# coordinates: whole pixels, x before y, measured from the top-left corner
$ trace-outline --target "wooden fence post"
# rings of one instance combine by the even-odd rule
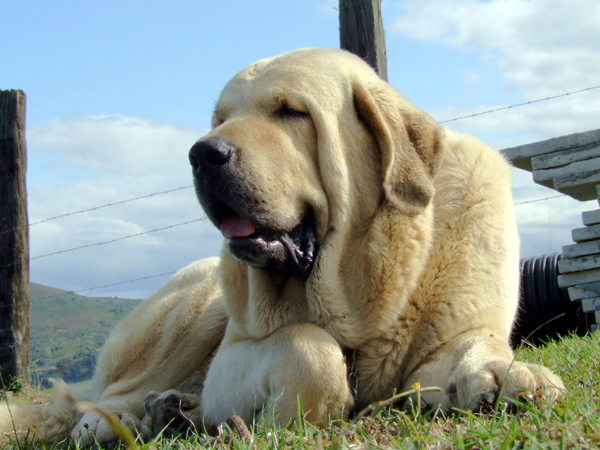
[[[25,132],[25,118],[26,96],[24,92],[19,90],[0,91],[0,377],[1,387],[17,390],[19,383],[28,383],[30,316],[29,279],[29,238],[26,181],[27,158]]]
[[[381,79],[387,81],[387,60],[384,29],[381,12],[381,0],[339,0],[340,42],[341,48],[349,51],[361,57],[376,70]]]

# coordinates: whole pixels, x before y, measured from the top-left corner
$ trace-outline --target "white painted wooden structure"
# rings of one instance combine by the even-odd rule
[[[537,183],[554,189],[581,201],[597,199],[600,205],[600,129],[598,129],[505,149],[500,151],[517,167],[532,172],[533,180]],[[563,246],[564,259],[558,263],[560,273],[558,283],[560,287],[567,288],[572,301],[581,302],[584,312],[593,314],[596,324],[591,326],[593,330],[599,329],[600,319],[600,209],[581,213],[584,227],[572,230],[572,236],[575,244]]]

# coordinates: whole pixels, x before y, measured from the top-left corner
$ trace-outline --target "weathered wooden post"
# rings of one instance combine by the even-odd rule
[[[375,69],[380,77],[387,81],[387,60],[384,29],[381,12],[381,0],[339,0],[340,47],[359,56]]]
[[[0,91],[0,380],[4,388],[18,389],[18,383],[28,383],[27,372],[29,361],[30,307],[29,300],[29,240],[26,181],[27,158],[25,132],[26,94],[19,90]]]

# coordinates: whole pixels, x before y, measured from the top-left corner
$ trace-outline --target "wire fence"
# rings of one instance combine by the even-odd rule
[[[102,285],[80,289],[67,291],[59,294],[54,294],[36,298],[31,300],[31,303],[36,303],[53,298],[82,293],[100,289],[128,284],[175,274],[176,270],[130,279]],[[32,260],[43,257],[56,255],[94,246],[99,246],[151,233],[181,226],[206,220],[208,220],[204,217],[189,221],[130,235],[102,242],[95,243],[45,254],[30,258]],[[50,218],[35,223],[31,225],[61,218],[89,211],[91,211],[132,201],[142,199],[173,192],[190,187],[191,186],[182,187],[125,200],[120,202],[111,203]],[[517,206],[545,201],[558,198],[565,197],[565,194],[561,194],[547,197],[534,199],[513,203]],[[12,305],[3,305],[0,309],[9,307]]]
[[[30,227],[46,222],[70,216],[101,209],[108,207],[125,204],[130,202],[149,198],[174,192],[193,187],[193,185],[188,185],[160,192],[153,193],[120,201],[106,204],[85,209],[56,216],[44,219],[30,224]]]
[[[62,214],[37,221],[29,224],[30,227],[62,218],[84,213],[101,209],[113,206],[125,204],[134,201],[145,199],[178,191],[191,188],[194,186],[192,185],[188,185],[160,192],[153,193],[120,201],[101,205],[77,211]],[[17,228],[7,230],[3,230],[0,234],[17,231],[19,229]]]
[[[481,112],[445,120],[438,122],[440,124],[447,123],[489,114],[501,111],[529,105],[572,95],[579,93],[600,89],[600,85],[581,89],[552,96],[537,99],[502,107],[496,108]]]
[[[117,238],[101,242],[93,243],[80,246],[68,249],[57,251],[36,256],[29,259],[33,260],[45,257],[71,252],[82,249],[96,246],[100,246],[144,235],[156,232],[174,228],[189,224],[194,223],[201,221],[206,220],[206,218],[200,218],[164,227],[154,229],[138,233],[132,234]]]
[[[31,257],[30,260],[34,260],[75,251],[86,248],[106,245],[144,235],[178,227],[206,220],[206,217],[153,229],[108,240],[60,250]],[[101,209],[168,194],[191,188],[192,184],[171,189],[113,202],[58,215],[31,223],[30,227],[63,218]],[[493,109],[478,113],[458,117],[438,122],[441,124],[475,117],[483,115],[551,100],[593,90],[600,89],[600,85],[569,92]],[[61,294],[51,295],[34,299],[32,303],[52,298],[127,284],[174,274],[174,270],[163,273],[130,279],[109,284],[70,291]],[[564,197],[564,194],[563,194],[517,202],[514,204],[517,206],[539,202],[557,198]],[[4,233],[17,231],[12,229],[0,232]],[[19,263],[14,261],[13,265]]]

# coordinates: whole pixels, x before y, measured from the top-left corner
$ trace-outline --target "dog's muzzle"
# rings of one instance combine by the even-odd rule
[[[312,211],[307,211],[300,222],[291,230],[277,230],[269,226],[269,218],[272,213],[266,209],[264,204],[252,194],[257,191],[247,184],[236,165],[236,149],[223,137],[212,137],[198,142],[190,149],[189,157],[193,172],[196,191],[199,200],[208,217],[228,241],[230,253],[251,266],[275,272],[283,276],[295,276],[302,279],[308,278],[318,251],[314,216]]]

